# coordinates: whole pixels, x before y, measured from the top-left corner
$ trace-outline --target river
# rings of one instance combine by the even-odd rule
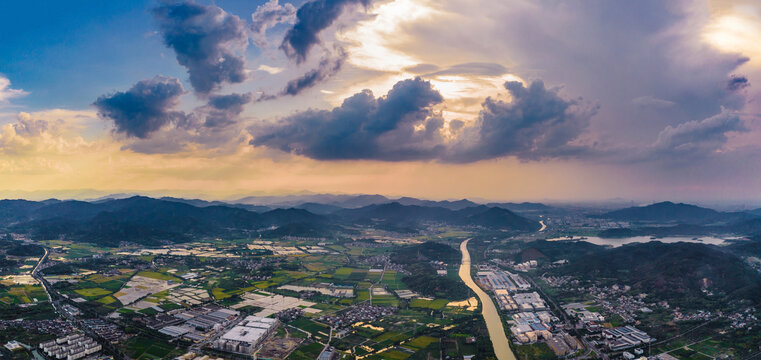
[[[471,276],[471,261],[467,246],[470,238],[461,243],[460,248],[462,255],[462,263],[459,270],[459,276],[470,289],[477,294],[482,305],[482,314],[486,323],[488,332],[494,348],[494,351],[498,360],[515,360],[516,358],[509,346],[509,343],[503,327],[499,312],[488,294],[483,291],[473,280]]]

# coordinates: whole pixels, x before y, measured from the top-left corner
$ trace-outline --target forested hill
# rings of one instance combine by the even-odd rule
[[[556,274],[573,276],[593,280],[604,279],[609,282],[632,286],[635,290],[654,294],[665,299],[681,299],[687,302],[691,299],[704,300],[727,298],[736,300],[743,299],[761,303],[761,275],[749,267],[738,257],[722,248],[710,245],[691,243],[678,243],[668,244],[654,241],[646,243],[629,244],[580,257],[573,260],[567,265],[554,270]],[[705,294],[714,293],[713,297]]]

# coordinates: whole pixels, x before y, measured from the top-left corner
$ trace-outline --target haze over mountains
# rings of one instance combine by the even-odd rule
[[[433,201],[406,197],[392,199],[379,195],[339,195],[319,194],[277,197],[247,197],[234,202],[212,201],[166,197],[158,199],[139,196],[115,199],[104,198],[93,201],[61,200],[52,199],[43,201],[0,200],[0,226],[15,232],[27,233],[35,239],[71,238],[112,245],[122,241],[146,244],[187,241],[201,237],[252,236],[266,232],[280,236],[322,236],[356,233],[355,226],[369,226],[405,233],[416,233],[434,224],[517,232],[532,232],[540,229],[539,216],[565,211],[539,203],[497,203],[479,204],[466,199],[455,201]],[[723,212],[682,203],[660,202],[651,205],[627,208],[590,216],[601,219],[629,222],[633,227],[607,229],[599,234],[604,237],[690,235],[699,235],[722,232],[753,235],[761,229],[761,211]]]
[[[540,226],[537,222],[516,214],[507,209],[471,203],[466,200],[455,202],[440,202],[447,207],[434,206],[438,203],[408,198],[403,200],[406,204],[419,203],[432,205],[405,205],[398,202],[388,202],[386,197],[369,196],[329,198],[345,207],[332,204],[303,203],[294,207],[275,207],[273,200],[267,206],[176,198],[157,199],[139,196],[122,199],[103,199],[91,202],[71,200],[65,201],[53,199],[39,202],[23,200],[0,200],[0,226],[15,232],[27,233],[36,239],[70,238],[116,246],[121,241],[151,244],[188,241],[194,238],[217,236],[250,236],[252,232],[277,231],[279,235],[317,236],[351,230],[343,227],[358,225],[371,225],[401,232],[416,232],[430,224],[465,226],[510,231],[536,231]],[[354,207],[372,201],[382,202],[359,207]],[[466,203],[474,206],[463,207]]]

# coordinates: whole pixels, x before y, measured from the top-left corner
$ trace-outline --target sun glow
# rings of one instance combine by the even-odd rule
[[[750,57],[751,62],[757,64],[761,64],[761,41],[761,20],[755,12],[747,10],[730,14],[720,16],[713,21],[707,27],[703,36],[706,42],[719,49],[726,52],[740,53]]]
[[[349,44],[347,48],[349,63],[359,68],[381,71],[397,72],[405,68],[418,64],[421,60],[394,48],[394,45],[414,41],[411,37],[405,33],[404,26],[435,15],[436,11],[426,5],[414,0],[395,0],[378,5],[373,11],[374,15],[371,19],[359,22],[357,26],[336,35],[338,40]]]

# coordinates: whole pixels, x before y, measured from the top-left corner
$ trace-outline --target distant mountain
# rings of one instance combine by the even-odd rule
[[[516,212],[536,212],[547,211],[553,208],[541,203],[526,202],[518,203],[512,203],[508,202],[506,203],[490,203],[486,204],[487,206],[504,208],[505,209]]]
[[[214,205],[199,207],[182,202],[157,199],[137,196],[125,199],[110,200],[93,203],[74,201],[57,202],[49,205],[35,206],[31,204],[23,204],[27,211],[24,219],[9,226],[13,231],[30,233],[34,239],[55,239],[61,237],[107,245],[116,245],[122,241],[149,244],[186,241],[199,236],[216,236],[233,233],[237,231],[253,231],[270,227],[276,227],[294,223],[324,223],[326,218],[301,209],[278,209],[262,213],[258,213],[231,206]]]
[[[509,210],[484,206],[471,207],[455,211],[440,207],[435,207],[412,205],[403,205],[396,202],[386,204],[372,205],[356,209],[345,209],[336,212],[332,215],[349,222],[393,224],[395,226],[415,226],[426,222],[443,223],[462,226],[476,226],[494,229],[521,231],[534,231],[539,229],[540,225],[536,222],[517,215]]]
[[[357,208],[375,204],[384,204],[392,201],[384,196],[380,195],[356,195],[341,200],[335,201],[328,203],[334,205],[345,208]]]
[[[440,207],[445,208],[451,210],[459,210],[471,207],[480,205],[466,199],[463,199],[455,201],[446,201],[448,200],[441,201],[423,200],[410,197],[403,197],[394,201],[404,205],[412,205],[432,207]]]
[[[468,199],[454,200],[440,200],[442,201],[420,199],[412,197],[402,197],[395,199],[380,195],[344,195],[322,194],[304,194],[302,195],[268,196],[253,196],[243,198],[230,203],[268,206],[269,207],[288,207],[307,208],[306,206],[322,214],[327,214],[338,209],[318,207],[314,204],[327,205],[342,208],[354,209],[374,205],[388,204],[394,202],[407,206],[439,207],[451,210],[460,210],[481,205]],[[528,202],[518,203],[495,203],[486,204],[490,207],[498,207],[516,212],[538,212],[553,209],[545,204]]]
[[[229,203],[221,201],[209,201],[197,199],[189,199],[170,197],[161,197],[160,200],[172,201],[184,203],[198,207],[217,206],[223,206],[236,207],[256,212],[265,212],[273,209],[266,206],[261,206],[245,204]]]
[[[41,202],[30,201],[26,200],[0,200],[0,225],[7,225],[27,220],[30,213],[40,208],[45,206],[45,204]]]
[[[304,203],[293,207],[296,208],[303,209],[316,214],[325,215],[333,213],[340,210],[345,208],[329,204],[311,203]]]
[[[594,216],[593,217],[624,221],[641,222],[664,223],[697,224],[705,224],[719,222],[730,222],[750,217],[750,215],[743,213],[724,213],[690,204],[676,203],[666,201],[645,206],[628,208],[617,210]]]
[[[386,203],[391,201],[385,197],[380,195],[345,195],[323,194],[298,194],[296,195],[272,196],[251,196],[239,199],[231,202],[240,204],[259,205],[274,207],[293,207],[305,203],[329,204],[345,208],[352,208],[365,206],[378,203]]]
[[[506,229],[522,231],[535,231],[542,227],[538,222],[522,217],[509,210],[496,207],[493,207],[481,212],[470,215],[461,220],[461,224],[465,224],[497,229]]]
[[[630,244],[581,257],[554,271],[556,274],[568,275],[590,279],[607,279],[608,282],[632,286],[635,291],[647,292],[655,295],[657,299],[663,299],[672,303],[678,301],[677,306],[693,308],[712,301],[702,290],[712,291],[716,296],[725,295],[731,299],[746,299],[761,303],[761,275],[750,268],[740,259],[718,247],[704,244],[686,243],[667,244],[654,241],[646,243]]]

